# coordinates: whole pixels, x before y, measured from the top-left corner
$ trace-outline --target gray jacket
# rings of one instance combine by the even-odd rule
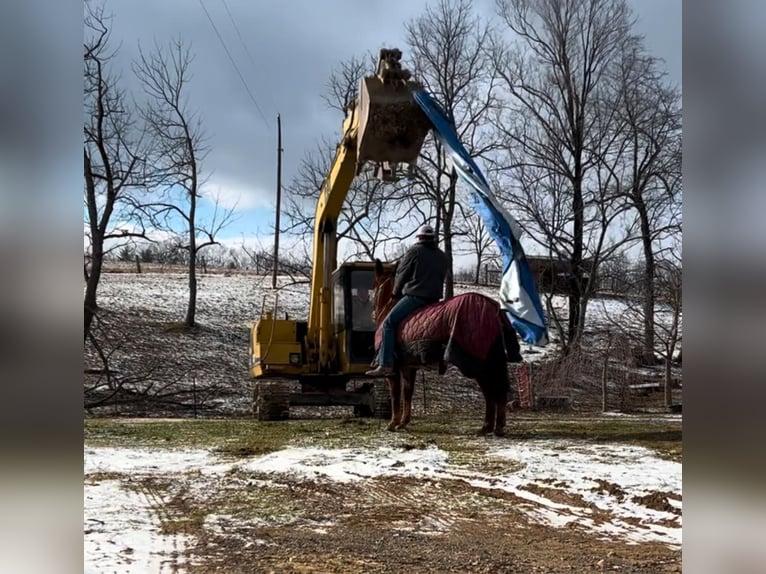
[[[407,251],[398,264],[395,277],[393,294],[395,298],[404,295],[412,296],[435,302],[443,298],[443,286],[449,266],[449,259],[434,241],[422,241],[415,244]]]

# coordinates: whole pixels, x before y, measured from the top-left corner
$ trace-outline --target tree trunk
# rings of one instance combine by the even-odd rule
[[[637,210],[639,214],[645,263],[644,273],[642,278],[643,304],[643,328],[644,332],[643,343],[643,363],[650,365],[654,364],[654,357],[655,335],[654,326],[655,294],[654,282],[655,272],[655,264],[651,236],[651,226],[645,205],[639,195],[637,203]]]
[[[457,175],[454,171],[450,174],[449,185],[447,192],[447,200],[443,205],[444,209],[443,218],[443,226],[444,248],[445,253],[448,257],[449,263],[445,285],[445,299],[450,298],[454,296],[454,277],[453,260],[452,237],[451,225],[454,214]]]
[[[448,241],[447,235],[445,235],[444,247],[445,247],[444,251],[448,258],[449,264],[445,281],[444,298],[447,299],[454,297],[454,277],[453,266],[452,251],[451,236]]]
[[[571,261],[573,279],[570,283],[567,341],[565,347],[565,354],[571,352],[578,346],[581,333],[581,325],[585,322],[581,312],[581,306],[583,279],[583,266],[584,204],[582,190],[582,175],[578,160],[575,169],[575,177],[573,181],[573,247]]]
[[[186,327],[190,328],[195,326],[196,309],[197,289],[196,264],[197,256],[195,215],[196,213],[196,189],[190,193],[189,228],[189,297],[186,317],[185,322]]]
[[[97,310],[97,288],[99,283],[103,262],[103,250],[99,243],[94,241],[91,263],[91,269],[86,286],[84,301],[84,341],[87,341],[89,334],[93,318]]]
[[[92,246],[91,261],[91,273],[86,275],[86,290],[84,300],[84,342],[88,339],[93,318],[97,310],[97,291],[103,263],[103,234],[97,222],[98,217],[96,205],[96,188],[88,152],[84,150],[84,180],[85,180]],[[110,192],[107,196],[107,203],[104,208],[104,217],[108,218],[111,213],[111,207],[108,200],[113,196]]]

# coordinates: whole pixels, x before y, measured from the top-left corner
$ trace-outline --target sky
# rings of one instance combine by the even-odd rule
[[[328,77],[340,62],[386,47],[400,47],[406,53],[404,24],[423,13],[429,2],[425,0],[397,0],[358,2],[351,0],[316,1],[174,0],[106,0],[106,12],[113,14],[112,38],[119,51],[115,64],[120,69],[127,90],[139,90],[130,70],[130,62],[137,57],[139,45],[146,51],[180,36],[195,54],[187,103],[202,116],[211,151],[202,168],[208,178],[207,193],[218,196],[223,205],[236,207],[235,221],[221,233],[220,238],[234,245],[259,236],[270,236],[274,224],[276,183],[276,116],[282,115],[283,159],[282,179],[284,187],[296,173],[302,157],[324,137],[336,139],[343,119],[338,111],[329,109],[322,98]],[[631,0],[639,34],[643,34],[650,53],[666,61],[670,79],[681,85],[681,0]],[[474,0],[476,13],[487,16],[493,15],[493,0]]]
[[[176,571],[173,566],[184,566],[185,552],[195,544],[182,534],[162,533],[160,521],[166,501],[163,492],[133,487],[144,477],[158,477],[176,484],[192,480],[193,492],[189,496],[212,497],[218,488],[251,488],[256,476],[267,475],[259,487],[277,487],[288,477],[331,482],[356,482],[388,477],[428,478],[433,481],[463,481],[475,488],[499,490],[512,493],[524,502],[518,506],[530,521],[558,528],[570,528],[575,524],[599,538],[619,539],[631,543],[657,542],[678,550],[682,541],[682,517],[674,512],[653,510],[633,500],[652,492],[667,493],[670,506],[682,510],[682,464],[661,459],[645,448],[628,445],[545,440],[499,442],[488,449],[487,456],[519,462],[519,471],[490,475],[466,466],[452,464],[448,453],[438,448],[406,449],[398,445],[333,449],[297,446],[232,462],[205,450],[159,450],[84,446],[84,533],[85,572],[153,572]],[[318,532],[331,535],[335,525],[331,517],[320,523],[306,524],[297,512],[295,516],[247,516],[246,521],[264,526],[308,526]],[[556,488],[599,508],[604,515],[597,521],[589,509],[545,497],[553,482]],[[417,532],[436,536],[450,530],[449,520],[415,523],[407,527]],[[233,523],[242,518],[228,515],[205,517],[205,528],[223,527],[234,532]],[[624,499],[598,487],[597,478],[618,486],[625,494]],[[386,436],[393,443],[401,438]],[[544,490],[530,489],[530,484],[538,486]]]

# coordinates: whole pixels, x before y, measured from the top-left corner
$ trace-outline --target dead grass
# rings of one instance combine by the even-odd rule
[[[394,446],[405,449],[436,447],[449,452],[452,462],[483,466],[488,471],[503,471],[485,453],[488,444],[499,445],[505,442],[534,439],[565,439],[590,441],[598,443],[618,443],[642,446],[654,451],[661,457],[678,462],[682,461],[682,439],[681,420],[665,420],[648,417],[608,418],[529,413],[523,416],[509,418],[504,439],[476,436],[477,422],[473,417],[457,417],[425,416],[411,423],[406,432],[389,433],[385,429],[386,421],[378,419],[311,419],[265,422],[249,419],[86,419],[84,425],[85,444],[136,447],[191,448],[208,448],[235,458],[266,454],[284,448],[288,445],[333,448]]]

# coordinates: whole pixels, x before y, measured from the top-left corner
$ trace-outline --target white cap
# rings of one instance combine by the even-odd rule
[[[433,227],[427,224],[423,224],[418,230],[416,234],[416,238],[435,238],[435,233]]]

